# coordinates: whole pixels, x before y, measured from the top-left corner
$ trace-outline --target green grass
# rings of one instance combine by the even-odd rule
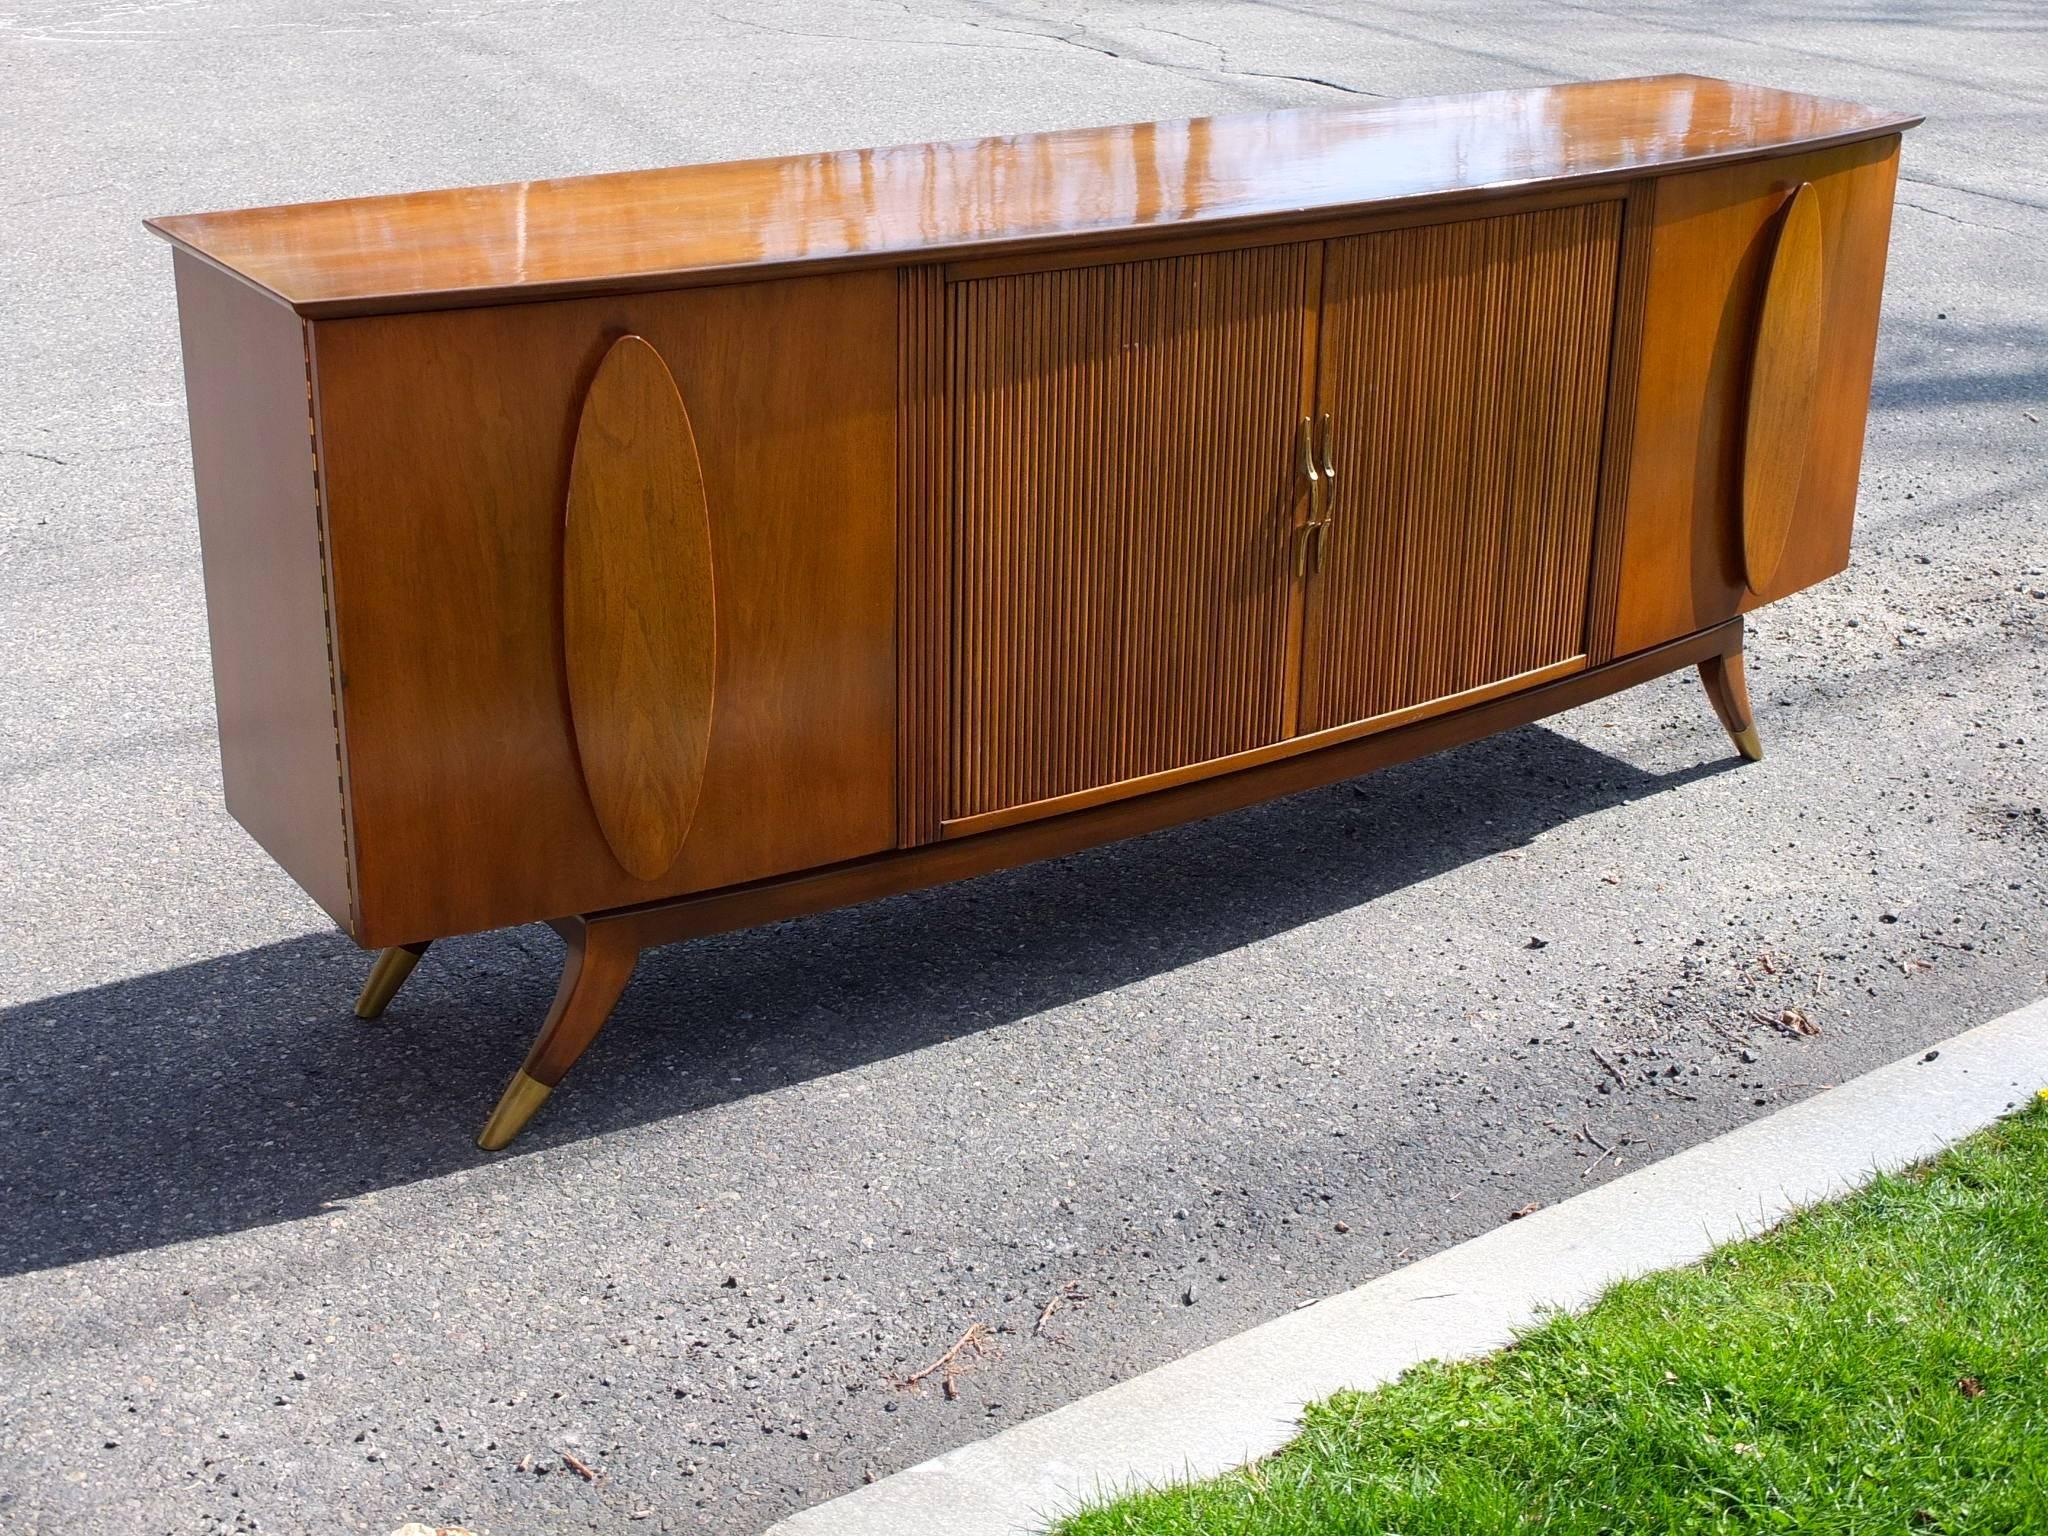
[[[2048,1533],[2048,1103],[2039,1103],[1931,1162],[1714,1253],[1698,1265],[1620,1284],[1583,1315],[1554,1317],[1492,1357],[1460,1364],[1427,1363],[1375,1392],[1341,1394],[1308,1410],[1300,1437],[1271,1459],[1216,1480],[1127,1498],[1087,1510],[1057,1527],[1058,1536],[1336,1536],[1513,1533]]]

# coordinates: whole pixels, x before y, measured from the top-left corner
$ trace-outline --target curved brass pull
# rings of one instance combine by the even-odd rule
[[[1299,422],[1298,441],[1298,469],[1309,485],[1309,517],[1296,531],[1297,543],[1296,570],[1298,576],[1305,576],[1308,572],[1311,547],[1317,542],[1324,518],[1325,486],[1323,474],[1317,463],[1314,450],[1314,421],[1306,416]]]
[[[1333,514],[1336,491],[1337,472],[1333,460],[1333,443],[1334,435],[1332,417],[1327,411],[1318,419],[1321,436],[1320,470],[1323,481],[1323,522],[1326,526]]]

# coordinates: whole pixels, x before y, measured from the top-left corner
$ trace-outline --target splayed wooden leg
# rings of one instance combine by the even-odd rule
[[[477,1145],[488,1152],[502,1149],[516,1137],[602,1028],[633,973],[640,947],[626,939],[621,928],[577,918],[555,924],[569,945],[561,981],[547,1020],[521,1068],[514,1075],[478,1137]]]
[[[384,949],[374,964],[355,1004],[356,1017],[369,1021],[380,1017],[429,947],[431,940]]]
[[[1763,753],[1748,695],[1742,652],[1738,650],[1724,655],[1708,658],[1698,663],[1698,670],[1712,706],[1741,755],[1749,761],[1760,761]]]

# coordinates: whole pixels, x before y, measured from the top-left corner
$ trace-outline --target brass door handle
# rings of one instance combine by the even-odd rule
[[[1337,471],[1333,459],[1334,433],[1331,413],[1324,412],[1319,419],[1321,437],[1320,470],[1323,483],[1323,506],[1322,523],[1326,528],[1333,515],[1336,492]]]
[[[1309,515],[1307,521],[1297,527],[1296,575],[1303,578],[1308,572],[1312,548],[1318,545],[1320,531],[1324,520],[1325,490],[1324,476],[1315,456],[1314,421],[1305,416],[1299,421],[1297,469],[1307,481],[1309,493]]]
[[[1326,412],[1315,418],[1305,417],[1300,421],[1298,439],[1298,468],[1308,482],[1310,498],[1309,518],[1298,530],[1297,575],[1305,577],[1310,570],[1320,568],[1329,531],[1335,492],[1336,471],[1333,459],[1333,426],[1331,414]],[[1317,448],[1318,433],[1320,437],[1320,455]]]

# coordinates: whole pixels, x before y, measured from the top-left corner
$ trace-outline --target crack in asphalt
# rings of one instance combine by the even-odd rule
[[[2009,193],[1994,191],[1957,182],[1901,172],[1899,179],[1900,183],[1931,187],[1963,195],[2001,203],[2031,212],[2048,212],[2048,204]]]
[[[1987,224],[1971,220],[1900,197],[1898,206],[1940,218],[1961,226],[2014,235],[2021,233],[2001,225]]]

